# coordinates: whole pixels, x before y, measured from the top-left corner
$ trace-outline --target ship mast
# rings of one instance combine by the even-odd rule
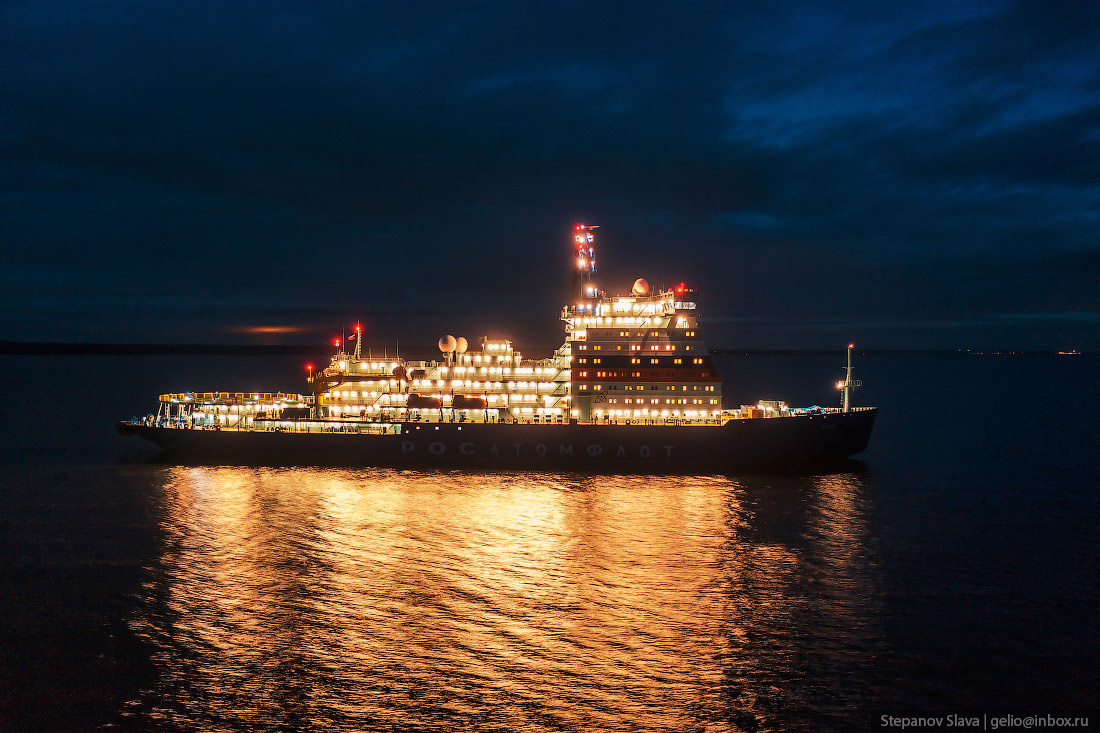
[[[861,380],[852,380],[852,352],[855,344],[850,343],[847,348],[847,358],[846,377],[844,381],[839,383],[838,386],[842,391],[843,400],[842,405],[842,410],[845,414],[850,411],[850,407],[851,395],[855,388],[862,386]]]
[[[586,301],[596,301],[599,297],[599,292],[593,280],[596,270],[596,256],[594,248],[594,230],[599,226],[588,226],[578,223],[574,228],[574,243],[572,289],[570,305],[584,311]]]

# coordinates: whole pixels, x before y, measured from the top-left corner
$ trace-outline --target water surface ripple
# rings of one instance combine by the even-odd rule
[[[866,702],[869,691],[847,682],[864,678],[881,641],[875,618],[875,561],[865,550],[862,478],[856,473],[780,478],[749,488],[726,476],[648,477],[543,474],[172,467],[164,471],[163,549],[149,573],[133,631],[151,647],[158,681],[131,704],[132,715],[176,729],[313,728],[326,730],[456,728],[487,730],[728,730],[770,728],[781,713],[784,723],[841,719]]]

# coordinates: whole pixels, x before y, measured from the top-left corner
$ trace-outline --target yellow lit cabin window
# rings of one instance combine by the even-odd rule
[[[683,360],[679,358],[675,359],[674,358],[674,364],[682,364],[682,362]]]
[[[587,363],[587,359],[585,358],[579,358],[578,361],[578,363]]]
[[[595,358],[594,360],[593,358],[593,363],[596,364],[601,363],[601,359],[599,358]]]
[[[636,358],[632,358],[631,360],[631,364],[636,364],[640,363],[640,359]]]
[[[602,350],[602,346],[600,345],[593,345],[593,350]]]
[[[656,358],[651,358],[650,360],[650,364],[658,364],[659,362],[660,361]]]

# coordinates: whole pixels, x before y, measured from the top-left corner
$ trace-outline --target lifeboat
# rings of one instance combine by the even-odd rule
[[[452,399],[452,407],[456,409],[485,409],[487,404],[486,400],[481,397],[465,395],[455,395]]]
[[[406,407],[413,409],[436,409],[440,408],[442,403],[440,398],[418,394],[409,394]]]

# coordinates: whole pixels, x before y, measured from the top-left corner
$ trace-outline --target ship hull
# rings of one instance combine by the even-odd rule
[[[649,470],[760,465],[791,465],[842,460],[866,450],[878,408],[863,408],[853,412],[730,421],[722,426],[627,425],[561,425],[470,423],[401,423],[393,434],[220,431],[163,427],[118,423],[119,433],[142,436],[159,446],[164,461],[214,465],[382,465],[427,464],[510,466],[550,465],[565,468],[603,468],[620,466],[634,470]]]

